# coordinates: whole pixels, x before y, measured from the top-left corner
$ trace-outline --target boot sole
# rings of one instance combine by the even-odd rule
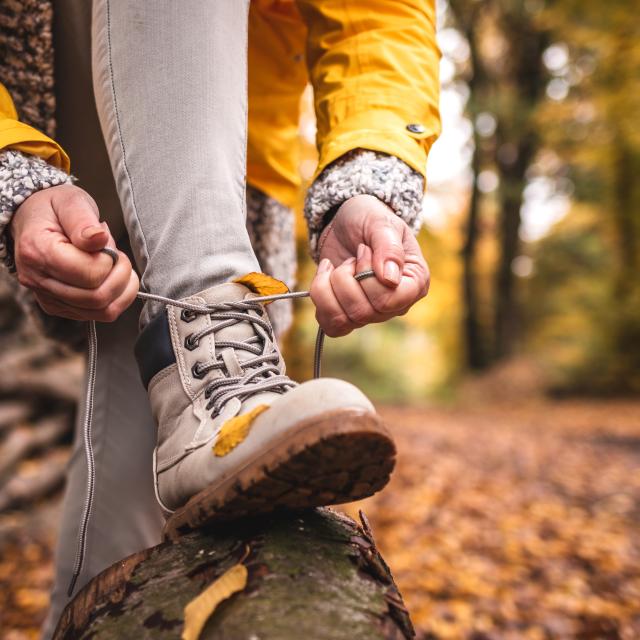
[[[184,534],[213,521],[222,521],[267,513],[282,508],[293,509],[308,508],[355,501],[373,495],[387,484],[395,464],[396,449],[387,429],[380,417],[374,413],[357,410],[338,410],[300,423],[293,434],[289,434],[229,478],[205,488],[169,517],[164,528],[165,537],[175,540]]]

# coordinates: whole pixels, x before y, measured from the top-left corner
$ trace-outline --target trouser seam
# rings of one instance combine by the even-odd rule
[[[121,122],[116,89],[115,84],[115,76],[113,68],[111,32],[111,13],[110,0],[106,0],[107,13],[106,17],[107,27],[107,49],[108,55],[109,77],[114,107],[115,120],[118,139],[121,149],[123,166],[129,187],[131,198],[132,209],[137,223],[137,231],[141,236],[145,265],[139,265],[142,280],[144,277],[144,272],[149,261],[149,254],[147,242],[138,211],[132,177],[127,163],[126,148],[122,131]]]

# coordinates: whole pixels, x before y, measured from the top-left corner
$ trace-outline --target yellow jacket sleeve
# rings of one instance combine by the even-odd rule
[[[10,148],[41,157],[49,163],[67,172],[70,170],[69,158],[62,148],[56,142],[37,130],[19,121],[14,105],[8,92],[4,86],[0,83],[0,149]]]
[[[304,56],[306,29],[293,2],[251,1],[249,16],[248,75],[249,110],[248,115],[247,182],[290,208],[298,202],[301,181],[299,173],[300,147],[298,130],[300,98],[308,82]]]
[[[435,0],[298,0],[298,7],[308,28],[307,57],[310,78],[314,89],[319,160],[316,176],[330,163],[349,151],[359,147],[396,156],[424,176],[428,151],[440,132],[438,67],[440,55],[435,38]]]

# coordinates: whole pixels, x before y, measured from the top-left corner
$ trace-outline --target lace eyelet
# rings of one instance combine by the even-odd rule
[[[200,362],[196,362],[191,368],[191,372],[194,378],[198,379],[202,379],[204,376],[206,372],[202,371],[200,368]]]
[[[188,323],[191,322],[196,319],[197,315],[194,311],[187,309],[183,309],[181,312],[181,320]]]
[[[199,340],[195,339],[194,341],[193,336],[193,334],[189,334],[185,339],[184,344],[185,348],[191,351],[195,350],[199,345]]]

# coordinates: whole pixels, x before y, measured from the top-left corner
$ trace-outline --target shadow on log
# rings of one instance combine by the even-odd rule
[[[129,557],[107,569],[84,587],[64,611],[53,640],[179,639],[183,636],[185,607],[230,569],[242,563],[248,571],[246,585],[214,608],[199,636],[200,640],[405,640],[415,637],[411,622],[389,569],[377,551],[367,520],[361,513],[362,527],[346,516],[329,509],[274,515],[258,519],[239,521],[190,533],[175,543],[167,542]]]

